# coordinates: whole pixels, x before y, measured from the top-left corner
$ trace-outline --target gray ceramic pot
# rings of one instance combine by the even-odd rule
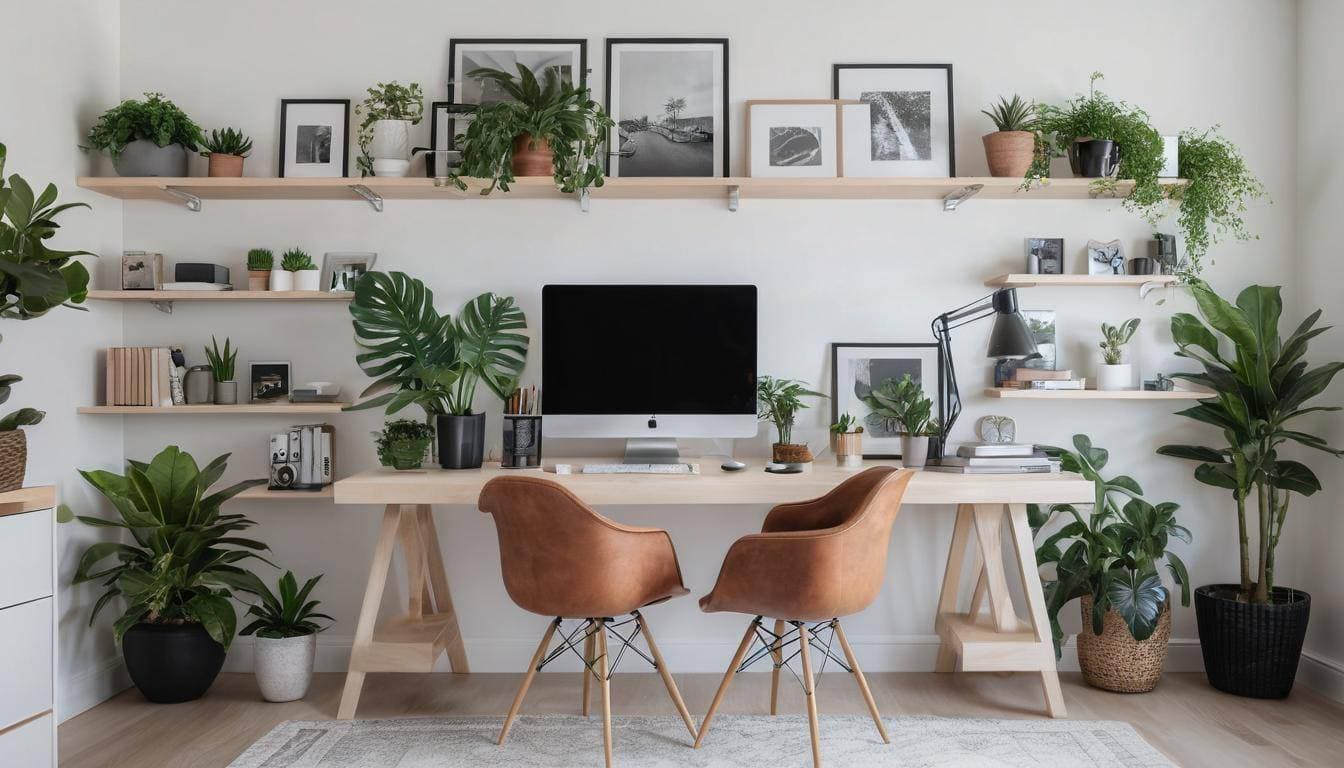
[[[188,175],[188,152],[182,145],[174,143],[161,148],[152,141],[141,139],[129,143],[113,162],[114,168],[121,177],[184,177]]]
[[[255,638],[254,670],[257,682],[264,699],[271,702],[284,702],[302,699],[309,690],[314,666],[316,634],[287,638]]]
[[[917,437],[909,435],[901,435],[902,466],[906,468],[921,468],[925,466],[928,457],[930,438],[926,436],[922,437]]]
[[[214,382],[214,403],[221,405],[233,405],[237,403],[237,391],[238,385],[237,381],[217,382]]]

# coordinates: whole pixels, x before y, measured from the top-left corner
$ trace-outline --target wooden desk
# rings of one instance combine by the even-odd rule
[[[1048,713],[1057,718],[1066,716],[1026,509],[1028,503],[1087,503],[1093,500],[1093,484],[1075,475],[960,475],[922,471],[911,481],[902,504],[956,506],[956,519],[935,620],[940,642],[936,671],[1025,671],[1041,676]],[[446,653],[454,673],[470,672],[452,600],[430,505],[475,505],[483,485],[494,477],[533,470],[505,470],[490,465],[477,470],[368,471],[335,483],[336,504],[384,504],[384,513],[355,636],[347,679],[337,718],[353,719],[366,672],[430,672],[439,656]],[[765,505],[804,500],[822,495],[856,472],[819,461],[808,474],[771,476],[756,466],[734,474],[720,471],[717,460],[706,459],[700,475],[557,475],[549,469],[543,476],[561,483],[591,505]],[[400,544],[405,556],[410,598],[407,614],[375,627],[394,549]],[[961,611],[962,575],[969,555],[974,584],[967,611]],[[1029,616],[1018,616],[1010,598],[1009,582],[1021,582]],[[1002,556],[1005,521],[1015,556],[1008,564]],[[593,459],[561,459],[576,467]],[[865,462],[866,468],[886,462]]]

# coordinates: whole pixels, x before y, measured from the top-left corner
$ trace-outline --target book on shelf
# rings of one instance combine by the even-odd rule
[[[938,465],[929,465],[925,467],[925,471],[972,475],[1032,474],[1056,473],[1060,472],[1060,463],[1053,461],[1048,461],[1043,465],[1003,466],[962,466],[942,464]]]
[[[1063,370],[1047,370],[1019,367],[1013,372],[1013,380],[1020,382],[1033,381],[1047,381],[1068,380],[1073,378],[1073,372],[1067,369]]]
[[[1082,390],[1086,389],[1086,379],[1080,377],[1079,379],[1061,380],[1039,380],[1024,382],[1020,385],[1022,389],[1037,390]]]
[[[174,362],[172,349],[167,347],[114,347],[106,349],[105,366],[104,398],[106,405],[119,406],[165,407],[181,404],[180,375]]]
[[[973,442],[963,444],[958,447],[956,452],[957,456],[965,458],[980,457],[1019,457],[1035,455],[1036,451],[1034,444],[996,443]]]
[[[939,460],[938,465],[943,466],[976,467],[1027,467],[1048,466],[1050,462],[1049,458],[1043,453],[1037,455],[1021,457],[946,457]]]

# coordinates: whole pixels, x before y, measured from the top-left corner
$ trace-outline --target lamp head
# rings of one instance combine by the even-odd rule
[[[1024,359],[1033,357],[1038,355],[1037,347],[1033,336],[1025,320],[1020,313],[1015,288],[1004,288],[995,292],[991,299],[995,312],[993,328],[991,332],[986,357],[998,359]]]

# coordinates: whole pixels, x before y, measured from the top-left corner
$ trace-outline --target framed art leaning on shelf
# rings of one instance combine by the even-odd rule
[[[925,396],[938,405],[944,400],[943,368],[939,346],[934,342],[912,343],[831,343],[831,423],[838,422],[840,414],[847,413],[855,417],[864,429],[863,447],[865,459],[901,459],[900,425],[876,415],[863,399],[888,379],[899,381],[907,374],[920,384]]]
[[[845,140],[856,146],[866,143],[870,151],[850,156],[845,175],[879,177],[955,177],[952,64],[834,64],[831,96],[836,99],[858,99],[870,104],[869,124],[864,126],[855,121],[847,123]]]

